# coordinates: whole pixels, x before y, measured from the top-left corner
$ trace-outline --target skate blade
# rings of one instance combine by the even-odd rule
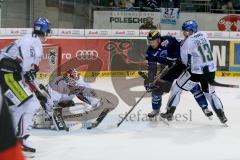
[[[159,115],[160,120],[165,124],[168,126],[170,126],[169,121],[164,118],[163,118]]]
[[[225,123],[224,122],[223,127],[229,127],[227,123]]]
[[[209,116],[208,118],[209,120],[213,120],[213,116]]]
[[[31,152],[25,152],[24,150],[23,154],[26,159],[30,159],[35,158],[35,153]]]

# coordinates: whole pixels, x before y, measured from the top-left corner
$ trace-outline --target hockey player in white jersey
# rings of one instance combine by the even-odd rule
[[[23,150],[26,151],[35,152],[36,150],[32,147],[28,141],[29,134],[32,128],[32,120],[33,116],[38,109],[40,105],[37,99],[33,95],[36,89],[33,82],[35,75],[39,69],[39,63],[41,60],[43,50],[42,45],[46,40],[47,37],[50,32],[51,28],[50,22],[45,18],[39,18],[34,21],[33,31],[32,34],[26,35],[18,39],[6,47],[1,50],[0,57],[0,81],[3,91],[4,95],[8,101],[8,105],[11,111],[17,136],[22,142]]]
[[[108,97],[102,98],[104,97],[98,97],[95,92],[90,86],[90,85],[84,82],[83,78],[79,76],[77,70],[74,68],[68,70],[63,76],[59,76],[52,79],[46,87],[46,91],[47,91],[50,97],[46,102],[40,102],[50,116],[51,116],[56,129],[59,130],[64,130],[66,126],[65,121],[73,121],[83,123],[86,128],[89,129],[97,127],[109,112],[113,110],[116,107],[106,98]],[[75,114],[70,112],[66,114],[64,109],[70,108],[75,110],[80,110],[80,105],[75,103],[73,100],[76,97],[86,104],[89,108],[80,114]],[[44,120],[39,119],[42,117],[37,117],[37,114],[35,120],[35,127],[40,129],[42,125],[45,128],[49,128],[49,126],[43,124]],[[89,121],[96,118],[97,119],[93,123]],[[61,120],[61,122],[58,121]]]
[[[185,38],[181,46],[181,58],[182,62],[186,65],[188,69],[178,78],[174,86],[172,87],[171,92],[169,99],[166,113],[162,113],[161,116],[170,120],[174,112],[171,112],[171,107],[175,107],[178,105],[180,97],[182,90],[190,91],[196,84],[196,83],[200,83],[205,96],[207,98],[216,114],[222,123],[226,123],[227,119],[224,113],[222,104],[220,98],[216,94],[213,86],[212,85],[214,81],[215,76],[216,66],[212,52],[210,47],[210,43],[207,37],[206,33],[198,31],[198,27],[197,22],[193,20],[190,20],[183,23],[182,28],[183,33]],[[209,112],[207,110],[203,112]]]

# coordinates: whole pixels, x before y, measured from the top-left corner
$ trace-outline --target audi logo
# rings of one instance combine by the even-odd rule
[[[98,57],[98,52],[95,50],[77,50],[76,55],[77,59],[80,60],[96,60]]]

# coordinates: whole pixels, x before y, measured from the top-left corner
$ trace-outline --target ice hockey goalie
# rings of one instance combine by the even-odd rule
[[[84,128],[91,129],[97,127],[110,111],[111,111],[116,107],[109,99],[105,98],[98,97],[94,90],[90,87],[90,85],[84,82],[83,78],[79,76],[76,69],[69,69],[63,76],[59,76],[49,81],[49,82],[44,88],[46,94],[48,95],[46,100],[39,99],[41,104],[43,108],[35,115],[34,120],[34,128],[48,128],[60,130],[62,128],[55,124],[54,113],[59,113],[63,120],[63,122],[66,127],[70,127],[75,125],[78,123],[83,123]],[[76,97],[82,102],[77,103],[72,100]]]

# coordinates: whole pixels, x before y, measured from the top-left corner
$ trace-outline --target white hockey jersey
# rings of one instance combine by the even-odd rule
[[[43,52],[42,44],[40,40],[37,36],[35,37],[34,37],[30,34],[26,35],[25,35],[1,50],[0,59],[5,58],[3,57],[8,57],[13,59],[17,59],[21,61],[20,66],[21,64],[22,70],[23,72],[30,71],[28,70],[33,69],[33,64],[38,65],[40,63]]]
[[[210,72],[212,72],[216,71],[216,66],[214,58],[212,52],[209,40],[208,41],[206,33],[202,32],[197,32],[195,33],[184,40],[183,44],[181,46],[181,58],[183,63],[191,68],[191,72],[197,74],[203,74],[203,67],[208,66]]]

